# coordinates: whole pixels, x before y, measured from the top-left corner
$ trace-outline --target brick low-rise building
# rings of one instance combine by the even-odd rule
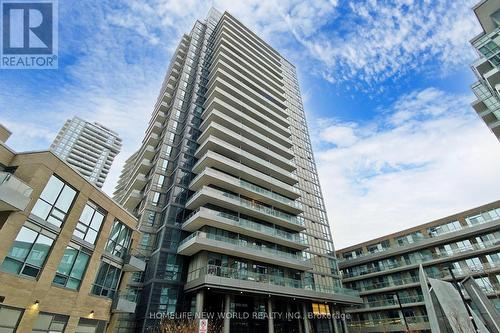
[[[128,281],[134,273],[144,270],[144,262],[135,257],[133,250],[139,235],[135,218],[66,163],[48,151],[16,153],[4,143],[10,132],[4,130],[0,142],[0,332],[86,332],[112,332],[119,313],[135,311],[135,295],[128,294],[124,281]]]

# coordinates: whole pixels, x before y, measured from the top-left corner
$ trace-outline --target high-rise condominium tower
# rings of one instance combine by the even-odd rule
[[[78,170],[87,179],[101,188],[108,174],[112,163],[116,155],[120,152],[122,141],[115,132],[97,123],[89,123],[77,117],[75,117],[66,121],[66,122],[56,137],[50,148],[56,155]]]
[[[473,8],[482,29],[481,33],[470,41],[481,57],[471,66],[478,80],[478,81],[472,85],[472,89],[477,98],[472,105],[474,109],[500,141],[500,1],[496,0],[483,0]]]
[[[141,148],[127,160],[115,193],[116,198],[140,219],[141,240],[139,246],[148,262],[146,273],[134,276],[131,293],[139,294],[140,300],[135,318],[130,315],[122,317],[123,332],[128,332],[136,321],[136,332],[146,332],[148,328],[156,325],[161,314],[186,311],[197,314],[203,311],[240,313],[239,317],[220,320],[225,332],[331,332],[342,329],[346,322],[325,317],[346,305],[358,303],[362,300],[341,285],[329,226],[321,192],[294,66],[230,14],[211,10],[205,22],[197,21],[189,35],[184,35],[173,56]],[[296,313],[294,318],[262,316],[272,311],[276,313]],[[304,313],[315,314],[315,318],[302,317]]]

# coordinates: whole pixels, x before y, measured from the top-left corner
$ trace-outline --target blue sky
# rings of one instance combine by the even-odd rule
[[[88,0],[90,1],[59,1],[59,70],[0,70],[0,121],[15,133],[8,142],[15,150],[35,150],[47,148],[66,119],[75,115],[105,124],[120,133],[125,142],[122,153],[118,156],[104,188],[111,194],[123,162],[140,144],[172,53],[182,34],[189,31],[196,19],[205,17],[211,5],[230,12],[266,40],[297,66],[308,119],[334,239],[339,248],[499,199],[500,145],[468,105],[474,99],[468,88],[474,79],[469,66],[476,57],[468,41],[480,31],[470,8],[477,0],[398,0],[392,1],[370,0],[321,0],[311,1],[285,0],[203,1],[199,0],[165,1]]]

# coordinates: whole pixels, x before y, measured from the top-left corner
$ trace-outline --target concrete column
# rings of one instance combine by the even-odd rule
[[[337,322],[336,315],[336,311],[335,307],[331,306],[330,309],[332,317],[332,324],[333,332],[335,333],[339,333],[338,323]]]
[[[308,315],[305,303],[302,304],[303,315],[304,329],[304,333],[311,333],[310,325],[308,317]]]
[[[32,328],[39,313],[39,309],[38,306],[36,306],[32,305],[25,310],[21,318],[17,328],[17,331],[22,332],[31,332]]]
[[[78,325],[79,319],[79,317],[77,316],[70,316],[70,317],[67,324],[65,329],[65,333],[74,333]]]
[[[271,298],[268,298],[267,306],[268,314],[268,333],[274,333],[274,320],[272,312],[273,312],[272,306],[272,302]]]
[[[347,324],[347,319],[343,318],[345,319],[341,319],[342,323],[342,328],[343,326],[344,333],[348,333],[349,332]]]
[[[197,316],[201,316],[202,311],[203,313],[204,305],[204,295],[205,291],[204,290],[200,290],[196,295],[196,309],[195,307],[196,314]]]
[[[229,314],[230,310],[231,296],[229,295],[225,295],[224,306],[224,318],[223,329],[223,333],[230,333],[230,319]]]

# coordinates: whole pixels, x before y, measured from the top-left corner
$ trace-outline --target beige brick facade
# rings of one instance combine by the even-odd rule
[[[137,229],[137,220],[95,186],[86,181],[82,176],[50,152],[35,152],[15,154],[0,142],[0,170],[5,169],[33,189],[30,202],[24,211],[0,211],[0,264],[4,260],[23,225],[30,223],[36,226],[40,219],[30,213],[50,177],[54,174],[77,191],[77,195],[55,240],[48,256],[37,279],[0,271],[0,296],[3,300],[0,305],[25,310],[18,324],[17,332],[30,332],[39,312],[70,316],[64,332],[74,333],[81,317],[108,322],[106,332],[114,331],[111,323],[116,322],[111,310],[112,300],[106,297],[92,295],[91,290],[103,255],[107,256],[104,251],[115,218],[132,229],[132,247],[137,244],[138,235]],[[75,243],[73,233],[84,208],[89,199],[107,212],[78,292],[52,283],[56,271],[66,248],[71,241]],[[129,280],[131,272],[123,272],[118,289],[123,290],[125,282]]]

